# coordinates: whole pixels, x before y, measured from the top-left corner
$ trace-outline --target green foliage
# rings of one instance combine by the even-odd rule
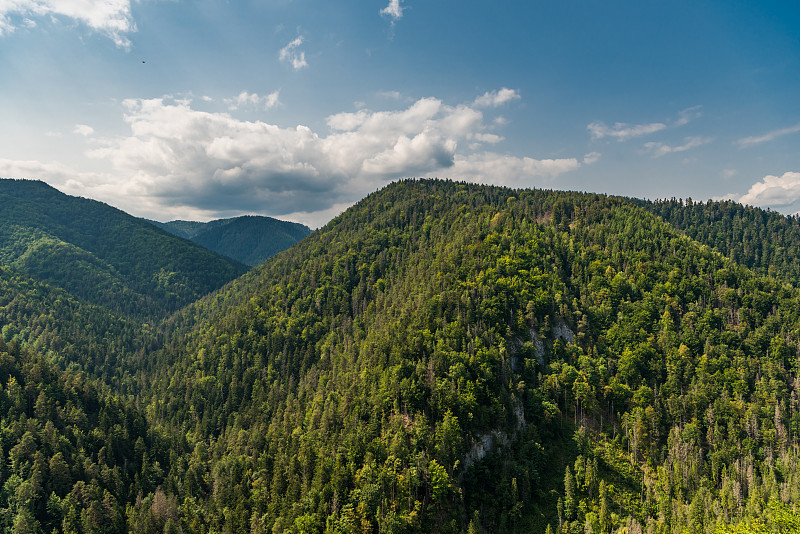
[[[100,392],[90,383],[72,373],[59,372],[38,355],[0,341],[0,405],[3,414],[0,418],[0,447],[4,461],[0,463],[0,529],[11,532],[129,532],[125,517],[125,504],[143,493],[159,495],[157,487],[163,480],[161,465],[169,460],[163,441],[150,431],[144,417],[130,404]]]
[[[321,230],[216,295],[191,306],[172,320],[170,346],[156,356],[154,386],[159,393],[147,410],[164,425],[195,441],[212,439],[221,455],[210,469],[230,490],[208,495],[211,510],[239,510],[242,524],[254,516],[265,530],[298,529],[313,517],[328,530],[383,529],[441,530],[477,528],[472,512],[479,511],[482,530],[543,531],[551,523],[566,531],[612,532],[620,528],[709,531],[726,518],[743,517],[776,491],[793,503],[798,481],[792,469],[797,431],[793,401],[798,335],[798,294],[787,286],[762,278],[688,239],[626,199],[543,191],[522,191],[434,181],[401,182],[371,196]],[[243,472],[258,473],[258,488],[237,481]]]

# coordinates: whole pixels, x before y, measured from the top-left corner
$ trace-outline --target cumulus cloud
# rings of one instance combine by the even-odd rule
[[[475,107],[497,107],[514,100],[520,99],[519,93],[515,90],[509,89],[505,87],[499,90],[487,92],[483,95],[477,98],[474,103]]]
[[[126,100],[124,118],[130,127],[130,136],[100,140],[89,156],[110,162],[113,169],[104,185],[104,194],[124,195],[146,205],[160,205],[173,213],[178,207],[215,214],[250,212],[278,215],[296,214],[323,214],[354,201],[392,179],[417,176],[437,176],[513,185],[531,186],[581,167],[577,158],[539,159],[486,152],[460,153],[459,144],[500,142],[502,137],[489,132],[482,112],[471,104],[450,106],[435,98],[422,98],[402,109],[387,111],[362,110],[328,116],[328,131],[319,133],[303,125],[287,128],[263,122],[239,120],[226,113],[213,113],[193,109],[191,101],[162,98]]]
[[[114,41],[117,46],[124,48],[130,48],[131,43],[125,34],[136,31],[136,27],[131,15],[131,0],[10,0],[0,2],[0,35],[11,32],[18,26],[34,27],[36,23],[35,19],[47,17],[72,19],[92,29],[105,35]]]
[[[776,176],[770,175],[766,176],[759,182],[752,185],[747,193],[739,197],[738,201],[743,204],[747,204],[759,207],[783,207],[792,205],[800,200],[800,172],[787,172],[780,176]]]
[[[388,16],[394,21],[401,19],[405,8],[400,5],[401,4],[400,0],[390,0],[388,5],[380,11],[381,15]]]
[[[795,133],[800,132],[800,123],[796,124],[796,125],[785,128],[777,129],[762,135],[758,136],[747,137],[737,140],[736,143],[740,148],[744,148],[771,141],[777,138]]]
[[[276,106],[280,103],[279,98],[279,90],[266,95],[259,95],[256,93],[249,93],[243,90],[236,98],[230,99],[225,99],[225,103],[228,104],[229,110],[233,111],[243,107],[247,107],[268,110]]]
[[[34,179],[47,178],[52,181],[58,183],[65,182],[78,174],[74,169],[59,163],[46,163],[33,160],[20,160],[0,159],[0,177],[6,177],[24,179]]]
[[[592,138],[595,139],[602,139],[608,137],[613,138],[621,142],[626,141],[632,138],[651,134],[666,129],[666,124],[662,123],[654,123],[634,125],[620,122],[616,123],[612,126],[608,126],[601,122],[593,122],[587,126]]]
[[[305,52],[298,48],[303,44],[304,40],[303,36],[299,36],[293,40],[280,50],[279,55],[280,61],[290,64],[294,70],[299,70],[308,66],[305,57]]]
[[[91,126],[83,124],[76,124],[73,130],[73,133],[84,136],[85,137],[90,135],[94,133],[94,129]]]
[[[486,182],[513,187],[523,187],[531,185],[531,181],[539,181],[543,179],[551,179],[564,173],[578,169],[581,165],[575,158],[555,159],[536,159],[528,157],[520,157],[490,152],[485,152],[466,156],[455,156],[452,167],[448,172],[448,176],[462,180],[486,183]],[[442,175],[435,172],[431,172],[426,175],[432,177]]]
[[[649,142],[644,145],[645,149],[650,152],[654,158],[660,157],[671,153],[682,152],[707,144],[713,141],[713,138],[695,137],[687,137],[682,145],[673,146],[662,142]]]

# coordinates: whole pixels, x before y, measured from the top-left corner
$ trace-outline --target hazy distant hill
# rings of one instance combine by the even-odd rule
[[[63,289],[79,298],[129,316],[149,317],[162,316],[184,306],[246,272],[246,266],[161,230],[144,221],[100,202],[66,195],[40,181],[18,180],[0,180],[0,264],[7,265],[38,280]]]
[[[165,223],[153,222],[157,225],[177,235],[191,240],[209,249],[251,266],[257,265],[279,252],[288,248],[307,236],[312,231],[304,225],[262,216],[244,216],[228,219],[220,219],[204,223],[178,220]]]

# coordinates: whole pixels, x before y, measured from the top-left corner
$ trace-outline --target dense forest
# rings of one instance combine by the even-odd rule
[[[174,234],[191,240],[210,250],[229,257],[252,267],[262,263],[275,254],[288,248],[307,236],[311,231],[307,226],[263,216],[242,216],[230,219],[219,219],[204,223],[178,220],[165,223],[154,222],[152,223]]]
[[[654,202],[642,202],[643,206],[692,238],[711,247],[734,262],[747,267],[760,274],[781,278],[797,286],[800,282],[800,220],[797,216],[786,217],[778,213],[743,205],[730,201],[716,201],[700,202],[671,199]]]
[[[604,195],[504,188],[436,180],[406,180],[372,194],[316,232],[246,274],[164,319],[143,325],[81,300],[10,264],[1,273],[0,405],[8,406],[0,430],[3,457],[0,520],[13,532],[376,532],[700,533],[795,532],[798,528],[800,437],[800,296],[792,251],[797,247],[797,220],[731,203],[649,202]]]
[[[48,284],[65,290],[84,301],[104,307],[115,313],[145,319],[161,318],[194,301],[246,272],[246,266],[174,235],[100,202],[66,195],[40,181],[2,179],[0,184],[0,263]]]

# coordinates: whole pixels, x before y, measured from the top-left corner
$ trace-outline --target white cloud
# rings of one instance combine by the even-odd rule
[[[77,21],[93,30],[101,33],[112,39],[117,46],[128,49],[131,44],[125,34],[136,31],[136,27],[131,15],[131,0],[2,0],[0,4],[0,35],[11,32],[19,25],[30,27],[37,25],[35,19],[44,17],[67,18]]]
[[[76,124],[73,130],[73,133],[84,136],[85,137],[90,135],[95,132],[91,126],[83,124]]]
[[[541,179],[551,179],[561,174],[578,169],[580,165],[576,158],[554,159],[536,159],[528,157],[519,157],[489,152],[462,156],[455,156],[452,168],[446,173],[449,177],[484,183],[491,183],[515,187],[526,187],[537,183],[541,183]],[[436,173],[428,173],[428,176],[436,176]]]
[[[795,133],[800,132],[800,123],[796,124],[796,125],[785,128],[774,130],[760,136],[755,136],[743,138],[735,142],[740,148],[744,148],[771,141],[779,137]]]
[[[298,48],[303,44],[304,40],[303,36],[299,36],[292,41],[279,51],[279,57],[280,61],[291,64],[292,68],[296,71],[308,66],[305,57],[305,52]]]
[[[621,142],[626,141],[632,138],[651,134],[666,129],[666,124],[662,123],[654,123],[635,125],[619,122],[610,127],[601,122],[593,122],[587,126],[592,138],[597,139],[608,137],[614,138]]]
[[[244,107],[258,108],[268,110],[276,106],[280,103],[279,98],[279,91],[275,91],[267,95],[259,95],[256,93],[249,93],[243,90],[236,98],[230,99],[225,99],[225,103],[228,104],[228,108],[232,111]]]
[[[241,121],[227,114],[194,110],[190,100],[159,99],[126,101],[124,118],[130,127],[130,135],[114,139],[97,140],[98,146],[88,154],[94,158],[110,162],[112,168],[104,182],[87,185],[93,196],[119,205],[121,197],[131,204],[132,211],[175,212],[181,208],[188,212],[224,216],[238,211],[278,215],[303,214],[309,221],[339,206],[347,204],[384,185],[389,180],[401,177],[438,176],[501,184],[531,186],[580,167],[578,159],[539,159],[487,152],[460,154],[459,145],[471,142],[494,143],[502,138],[488,131],[481,112],[470,105],[450,106],[435,98],[422,98],[403,109],[391,111],[362,110],[328,116],[328,132],[318,133],[303,125],[287,128],[259,121]]]
[[[644,148],[652,153],[652,157],[657,158],[671,153],[682,152],[707,144],[713,141],[713,138],[695,137],[688,137],[684,139],[684,144],[676,146],[672,146],[661,142],[651,142],[645,143]]]
[[[33,160],[20,160],[0,159],[0,176],[6,178],[31,179],[49,178],[55,182],[65,182],[70,178],[78,174],[75,170],[59,163],[45,163]]]
[[[515,90],[509,89],[505,87],[499,90],[487,92],[483,95],[479,97],[473,102],[476,107],[497,107],[511,101],[520,99],[519,93]]]
[[[504,137],[489,133],[476,133],[470,137],[480,143],[485,143],[494,144],[498,143],[504,140]]]
[[[591,152],[586,154],[585,154],[583,158],[583,163],[586,165],[590,165],[596,162],[600,159],[601,155],[601,153],[597,152]]]
[[[380,11],[381,15],[387,16],[394,20],[398,20],[402,18],[403,14],[403,10],[406,9],[399,4],[401,4],[400,0],[390,0],[388,5]]]
[[[678,127],[683,126],[694,120],[702,115],[701,110],[702,106],[694,106],[680,111],[677,118],[674,122],[670,121],[666,123],[658,122],[643,124],[631,124],[618,122],[611,126],[599,121],[591,123],[587,127],[593,139],[600,139],[608,137],[616,139],[620,142],[626,141],[633,138],[652,134],[666,129],[669,127]]]
[[[759,207],[773,207],[790,206],[800,200],[800,172],[787,172],[780,176],[766,175],[763,180],[752,185],[747,193],[739,197],[738,201],[743,204],[747,204]]]

